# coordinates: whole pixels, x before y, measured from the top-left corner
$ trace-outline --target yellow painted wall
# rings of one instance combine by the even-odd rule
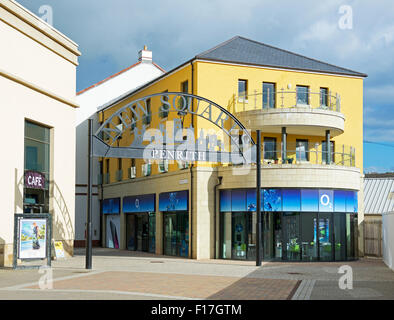
[[[250,66],[240,66],[200,61],[196,63],[198,72],[197,82],[198,90],[197,94],[214,101],[220,105],[230,107],[232,103],[232,94],[238,95],[238,79],[244,79],[248,80],[248,94],[251,95],[255,92],[262,93],[262,82],[271,82],[276,83],[276,89],[279,90],[283,88],[287,90],[295,91],[296,85],[304,85],[310,87],[311,92],[319,92],[320,87],[328,87],[331,94],[339,93],[341,97],[341,111],[345,116],[345,126],[344,133],[332,139],[336,144],[341,145],[354,146],[356,153],[356,166],[362,170],[363,166],[363,79],[343,76],[320,74],[282,70],[278,70],[259,68]],[[313,143],[317,142],[321,143],[323,139],[315,137],[305,136],[288,136],[288,143],[295,143],[295,139],[309,139]],[[253,104],[254,102],[251,96],[248,97],[249,104]],[[275,136],[271,134],[264,134],[264,128],[261,128],[263,135],[270,136]],[[280,143],[280,137],[278,134],[276,142]],[[287,89],[288,84],[291,84],[291,89]]]
[[[248,94],[262,93],[262,82],[271,82],[276,83],[276,90],[284,89],[294,91],[297,85],[309,86],[311,92],[319,92],[321,87],[327,87],[332,95],[338,93],[341,97],[341,111],[345,116],[345,126],[344,133],[332,139],[336,145],[354,146],[356,154],[356,166],[362,170],[363,162],[363,79],[344,76],[269,69],[250,66],[241,66],[200,61],[194,61],[194,87],[192,93],[192,68],[190,64],[186,66],[144,89],[120,103],[104,111],[104,119],[108,118],[110,114],[134,100],[150,94],[162,92],[166,90],[177,92],[181,91],[181,82],[189,81],[189,93],[208,98],[231,111],[234,94],[238,96],[238,79],[244,79],[248,81]],[[309,139],[310,151],[315,151],[313,145],[323,141],[325,137],[288,135],[288,145],[295,145],[296,139]],[[151,103],[153,115],[150,127],[157,128],[161,119],[158,116],[158,109],[161,104],[158,98],[153,98]],[[215,128],[211,123],[194,115],[194,127],[201,128]],[[115,175],[118,168],[118,159],[110,159],[110,182],[115,182]],[[276,137],[278,156],[280,156],[280,146],[281,138],[280,134],[263,133],[265,128],[261,128],[263,137]],[[127,179],[127,171],[131,164],[131,159],[122,159],[123,179]],[[136,159],[137,177],[141,177],[144,160]],[[133,138],[132,134],[129,138],[124,138],[120,140],[119,146],[130,145]],[[169,164],[169,171],[179,170],[177,163]],[[152,164],[152,175],[159,174],[157,164]],[[189,127],[191,120],[191,115],[187,115],[185,119],[185,127]],[[254,98],[250,96],[245,107],[250,109]],[[168,120],[172,120],[177,114],[169,112]],[[310,160],[313,164],[315,158],[312,152]],[[319,96],[312,95],[312,99],[318,100]],[[213,115],[218,115],[220,111],[214,110]],[[137,126],[141,128],[143,122],[139,121]],[[104,172],[108,172],[106,166],[104,161]],[[285,100],[285,104],[291,104],[290,100]],[[207,164],[201,163],[197,166],[206,166]],[[221,131],[217,127],[218,135]],[[287,89],[290,83],[291,88]]]
[[[168,92],[181,92],[181,85],[184,81],[188,81],[189,89],[189,93],[191,93],[191,87],[192,83],[191,78],[191,65],[186,65],[186,66],[145,89],[139,92],[118,104],[104,111],[104,119],[106,119],[114,112],[135,100],[151,94],[164,92],[164,91],[168,90]],[[159,96],[151,99],[152,121],[149,128],[158,128],[161,118],[159,118],[158,111],[161,104]],[[118,159],[109,159],[110,165],[109,171],[110,175],[110,183],[115,182],[116,172],[118,169]],[[123,179],[127,179],[127,171],[131,164],[131,159],[122,159]],[[142,165],[146,162],[141,159],[135,159],[136,167],[136,177],[142,177]],[[134,134],[130,134],[128,139],[122,138],[119,143],[120,146],[130,145],[134,138]],[[159,174],[158,168],[158,164],[152,164],[152,168],[151,175]],[[169,171],[178,170],[178,163],[169,164]],[[191,116],[187,115],[184,122],[185,127],[190,126]],[[170,121],[178,115],[173,112],[170,112],[168,118],[164,119]],[[140,130],[142,127],[142,121],[138,121],[137,126]],[[108,172],[105,160],[104,162],[104,172]]]

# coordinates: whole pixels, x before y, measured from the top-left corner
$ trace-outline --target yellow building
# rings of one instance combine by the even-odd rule
[[[127,118],[131,119],[140,112],[141,118],[130,127],[120,122],[107,125],[108,130],[123,132],[115,145],[119,147],[131,146],[141,130],[159,128],[168,130],[178,124],[183,129],[193,127],[195,139],[199,137],[201,129],[216,134],[219,144],[226,139],[225,135],[207,120],[192,113],[163,112],[162,105],[166,102],[156,96],[146,100],[144,107],[150,116],[142,115],[143,108],[132,102],[149,95],[166,92],[184,92],[208,99],[228,110],[256,137],[256,130],[261,130],[262,152],[261,184],[262,188],[262,218],[264,259],[304,261],[325,260],[350,260],[362,254],[362,228],[363,215],[362,200],[363,160],[363,82],[364,74],[325,63],[241,37],[235,37],[197,56],[141,87],[102,107],[98,119],[103,123],[117,111],[131,104]],[[148,163],[143,159],[102,158],[101,162],[102,174],[102,211],[103,235],[107,246],[201,259],[256,259],[256,166],[236,166],[228,163],[200,162],[155,161]],[[220,122],[220,110],[212,109],[212,118]],[[199,107],[195,101],[191,107],[195,110]],[[173,104],[183,105],[179,98]]]

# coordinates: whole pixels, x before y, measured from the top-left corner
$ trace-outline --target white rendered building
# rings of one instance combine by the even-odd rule
[[[0,266],[11,267],[14,260],[42,258],[41,253],[37,255],[33,252],[37,247],[20,247],[22,243],[29,245],[30,238],[24,238],[25,232],[16,233],[17,228],[14,224],[15,214],[50,214],[52,221],[52,228],[45,224],[38,238],[43,242],[39,251],[46,248],[45,241],[51,235],[44,232],[52,229],[52,236],[49,240],[62,241],[67,256],[73,254],[74,231],[75,183],[75,162],[70,160],[75,158],[75,119],[78,106],[75,100],[76,82],[76,70],[80,54],[77,44],[15,1],[9,0],[0,0],[0,40],[1,44],[0,57],[0,104],[3,120],[2,127],[12,138],[4,139],[0,163],[2,168],[0,236]],[[40,184],[31,183],[33,177],[39,177]],[[19,251],[14,251],[12,246],[18,242]],[[29,257],[20,255],[22,251],[29,251]]]
[[[138,62],[123,70],[81,91],[77,93],[77,101],[80,106],[77,112],[76,129],[76,197],[75,221],[76,225],[75,244],[76,247],[85,246],[86,234],[85,236],[86,223],[87,201],[88,165],[88,119],[93,118],[93,130],[97,130],[99,123],[97,117],[97,112],[101,106],[154,79],[165,73],[165,71],[152,61],[152,52],[146,49],[146,45],[139,53]],[[100,243],[100,207],[98,182],[98,177],[100,173],[99,162],[95,157],[93,168],[92,235],[93,245],[97,247]]]

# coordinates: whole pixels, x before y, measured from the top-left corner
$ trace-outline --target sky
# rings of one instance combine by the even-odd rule
[[[153,53],[153,60],[160,66],[168,71],[204,51],[237,35],[265,43],[329,63],[368,74],[364,82],[364,172],[383,172],[394,171],[394,2],[390,0],[332,0],[323,2],[314,0],[249,0],[245,1],[233,0],[186,1],[182,0],[151,0],[147,1],[123,0],[19,0],[17,1],[37,15],[44,18],[45,11],[40,13],[40,7],[46,5],[51,6],[53,26],[77,43],[82,54],[77,71],[77,91],[81,90],[137,62],[137,54],[146,44]]]

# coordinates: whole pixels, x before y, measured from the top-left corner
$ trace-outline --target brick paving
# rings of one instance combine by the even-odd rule
[[[38,282],[42,275],[38,270],[12,270],[0,269],[0,299],[95,299],[99,300],[116,299],[162,299],[166,300],[179,299],[245,300],[312,299],[389,299],[394,300],[394,273],[380,259],[361,259],[357,261],[345,262],[292,263],[284,262],[264,262],[262,267],[256,267],[252,261],[194,260],[99,248],[93,250],[93,270],[84,270],[85,259],[83,250],[70,259],[53,261],[53,290],[38,290]],[[339,278],[338,267],[348,265],[353,268],[354,286],[353,290],[341,290],[338,285]]]
[[[55,281],[53,285],[53,289],[60,290],[88,290],[117,291],[149,294],[190,298],[219,300],[223,299],[238,300],[282,300],[287,299],[298,282],[295,280],[281,280],[227,277],[219,276],[186,275],[180,274],[169,274],[134,272],[105,272],[72,279]],[[38,285],[25,287],[32,289],[39,289]]]

